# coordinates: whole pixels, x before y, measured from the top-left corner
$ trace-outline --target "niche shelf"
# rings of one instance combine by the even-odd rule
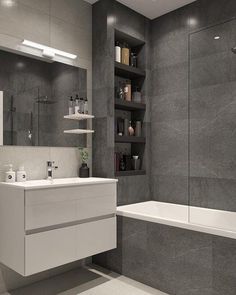
[[[145,111],[146,109],[146,104],[142,103],[131,102],[119,99],[115,99],[115,108],[117,109],[131,111]]]
[[[129,136],[122,136],[116,135],[115,138],[115,142],[118,143],[141,143],[145,144],[146,140],[145,137],[141,137]]]
[[[131,49],[131,51],[137,53],[138,63],[137,62],[138,67],[134,67],[114,61],[115,89],[118,89],[120,83],[125,83],[126,80],[130,80],[133,92],[136,87],[142,92],[146,77],[145,56],[145,41],[138,39],[119,30],[115,29],[115,42],[117,41],[121,44],[127,43]],[[115,153],[113,154],[119,153],[124,155],[126,153],[133,155],[139,155],[141,162],[141,170],[114,171],[115,177],[124,177],[129,176],[146,175],[145,166],[143,162],[145,151],[146,140],[145,136],[138,137],[134,136],[119,136],[116,126],[114,138],[115,144]],[[118,124],[116,119],[120,118],[122,119],[126,118],[133,122],[138,121],[143,122],[145,117],[146,105],[145,103],[138,103],[131,101],[122,100],[116,97],[116,91],[115,93],[114,101],[115,117],[115,124]],[[142,134],[146,134],[145,130]]]
[[[71,114],[73,115],[68,115],[64,116],[64,119],[77,120],[82,120],[93,119],[94,117],[93,115],[83,114]]]
[[[74,129],[70,130],[64,130],[64,133],[67,134],[89,134],[94,133],[94,130],[82,129]]]
[[[124,78],[130,79],[145,78],[146,74],[147,73],[143,70],[135,67],[130,66],[117,62],[115,62],[115,74],[116,76],[120,76]]]

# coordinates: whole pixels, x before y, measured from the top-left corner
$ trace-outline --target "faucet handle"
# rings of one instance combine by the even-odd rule
[[[47,161],[47,167],[52,167],[54,163],[54,161]]]

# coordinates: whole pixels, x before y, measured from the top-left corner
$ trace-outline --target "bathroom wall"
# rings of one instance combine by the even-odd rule
[[[92,9],[91,5],[81,0],[16,0],[11,2],[15,5],[6,7],[1,4],[5,1],[0,1],[0,46],[15,49],[20,44],[23,39],[27,39],[73,53],[77,54],[79,58],[76,64],[80,67],[87,69],[88,86],[87,91],[91,111],[92,103],[91,99],[92,93],[92,77],[91,73],[92,69]],[[55,177],[70,177],[77,176],[77,172],[80,160],[79,154],[76,148],[25,147],[9,147],[0,147],[0,180],[3,180],[4,175],[3,173],[4,169],[3,165],[7,163],[13,163],[15,168],[19,165],[23,163],[30,179],[40,179],[45,177],[45,164],[47,160],[55,160],[59,167],[58,171],[55,172]],[[0,293],[12,289],[19,287],[60,272],[64,272],[72,268],[78,267],[82,262],[72,264],[28,278],[24,278],[0,264]],[[91,155],[91,141],[89,144],[89,151]]]
[[[93,108],[95,117],[94,124],[95,133],[93,140],[93,171],[95,176],[114,177],[115,172],[114,165],[114,154],[115,150],[114,135],[114,123],[115,119],[114,100],[114,28],[146,42],[145,47],[145,52],[146,58],[143,62],[147,75],[143,88],[143,93],[147,106],[146,114],[144,119],[146,134],[146,143],[144,160],[146,168],[146,175],[123,177],[118,177],[118,205],[144,201],[150,199],[149,180],[150,171],[149,167],[150,153],[150,116],[148,91],[150,78],[149,71],[150,66],[148,61],[150,41],[150,23],[148,19],[116,1],[112,0],[101,0],[93,5]]]
[[[178,228],[131,218],[118,216],[118,245],[117,249],[107,252],[103,255],[102,259],[97,261],[102,266],[122,274],[143,283],[151,286],[171,295],[236,295],[236,240]]]
[[[92,107],[92,6],[83,0],[42,0],[38,1],[16,0],[12,1],[13,6],[4,6],[2,1],[0,5],[0,46],[12,49],[19,48],[19,45],[23,39],[27,39],[67,51],[78,55],[78,59],[73,64],[87,69],[87,93],[91,112]],[[45,177],[45,164],[47,160],[54,160],[58,164],[59,168],[55,173],[55,177],[70,177],[77,176],[77,172],[79,164],[79,153],[76,148],[45,148],[39,147],[35,148],[29,147],[0,147],[0,180],[4,180],[4,164],[12,163],[16,169],[19,164],[24,164],[28,175],[29,179],[39,179]],[[90,156],[90,166],[91,168],[92,148],[91,137],[89,135],[88,145]]]
[[[152,21],[152,61],[151,65],[152,79],[151,93],[152,97],[151,118],[152,139],[151,143],[152,157],[152,169],[151,194],[154,200],[194,205],[229,210],[235,210],[236,204],[234,196],[236,189],[235,166],[235,143],[234,136],[230,139],[229,131],[234,132],[235,120],[232,115],[234,107],[235,96],[233,90],[236,84],[232,74],[235,63],[235,58],[227,68],[223,66],[224,53],[220,56],[210,40],[207,54],[204,34],[202,39],[189,40],[199,54],[201,47],[204,52],[199,59],[195,58],[194,63],[190,59],[190,66],[195,65],[195,80],[190,82],[190,88],[193,82],[198,85],[198,93],[203,95],[197,98],[193,92],[188,96],[188,82],[189,63],[188,58],[188,41],[189,34],[207,26],[216,24],[236,16],[236,2],[232,0],[200,0]],[[215,58],[216,63],[200,72],[200,65],[207,64]],[[205,125],[200,134],[197,129]],[[214,92],[214,98],[208,94]],[[211,57],[206,56],[211,50]],[[201,102],[200,97],[206,97]],[[228,87],[230,81],[232,88]],[[221,91],[213,91],[217,89]]]

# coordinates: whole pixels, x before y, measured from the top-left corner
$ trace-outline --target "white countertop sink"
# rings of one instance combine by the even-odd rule
[[[103,184],[110,183],[114,183],[118,181],[116,179],[100,178],[91,177],[89,178],[82,178],[76,177],[78,178],[67,178],[48,180],[32,180],[24,182],[7,183],[3,182],[0,183],[2,185],[18,187],[27,190],[56,187],[80,186],[84,185]]]

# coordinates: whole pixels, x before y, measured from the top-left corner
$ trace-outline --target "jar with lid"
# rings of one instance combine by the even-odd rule
[[[127,101],[131,101],[131,81],[129,80],[127,80],[124,85],[124,99]]]
[[[130,61],[130,50],[128,44],[124,43],[121,51],[121,60],[123,64],[127,65],[131,64],[129,63]]]

